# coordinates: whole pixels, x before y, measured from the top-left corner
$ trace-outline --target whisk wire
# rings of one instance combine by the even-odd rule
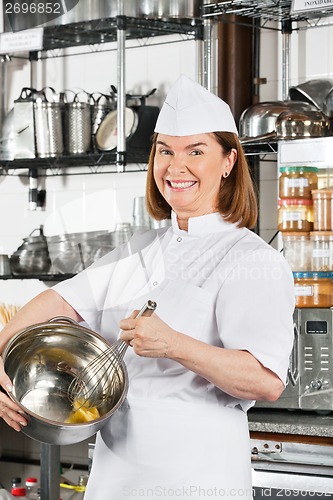
[[[124,377],[122,366],[124,356],[128,347],[126,342],[119,338],[113,344],[94,358],[74,377],[69,386],[68,391],[68,397],[72,404],[76,403],[76,408],[85,407],[85,408],[100,407],[107,400],[109,405],[117,396],[122,389]],[[136,316],[136,318],[140,316],[150,316],[156,308],[156,302],[149,300],[142,308]]]

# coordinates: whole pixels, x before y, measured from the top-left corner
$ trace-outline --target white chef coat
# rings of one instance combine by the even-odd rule
[[[58,284],[53,288],[69,302],[91,328],[113,342],[118,337],[120,320],[141,307],[148,298],[157,302],[156,314],[174,329],[210,344],[226,348],[246,350],[285,381],[293,339],[293,325],[294,293],[292,273],[284,258],[254,233],[224,220],[218,213],[189,219],[188,231],[180,230],[174,213],[171,227],[134,234],[129,243],[116,249],[70,280]],[[180,497],[201,500],[204,496],[252,499],[251,487],[250,448],[246,412],[254,403],[232,397],[175,361],[168,359],[139,357],[129,348],[124,359],[129,375],[129,389],[126,401],[97,436],[92,469],[85,498],[89,500],[116,500],[140,498],[156,498],[169,499]]]

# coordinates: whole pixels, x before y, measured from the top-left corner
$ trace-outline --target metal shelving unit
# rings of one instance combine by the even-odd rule
[[[118,110],[118,144],[116,150],[98,153],[94,152],[82,155],[64,155],[52,158],[36,158],[28,159],[0,160],[0,173],[5,174],[14,169],[50,169],[54,172],[67,167],[90,167],[93,174],[100,166],[110,166],[107,172],[124,172],[126,164],[147,164],[149,156],[149,151],[133,149],[129,147],[126,152],[126,141],[124,129],[125,103],[125,84],[123,71],[125,66],[125,44],[127,40],[145,40],[175,34],[179,34],[182,40],[203,40],[203,21],[196,19],[190,19],[179,22],[170,20],[159,20],[135,18],[123,16],[112,18],[94,20],[64,25],[45,27],[43,37],[43,51],[31,53],[29,59],[32,61],[51,56],[53,50],[81,46],[95,46],[100,48],[109,42],[116,42],[118,58],[117,68]],[[137,171],[143,170],[138,167]]]

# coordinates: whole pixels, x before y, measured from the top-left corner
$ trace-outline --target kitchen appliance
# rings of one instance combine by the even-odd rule
[[[275,402],[257,402],[255,407],[266,408],[299,409],[308,411],[329,412],[333,411],[333,308],[296,308],[294,314],[294,344],[290,359],[286,387],[279,399]]]
[[[91,97],[87,92],[83,91],[75,93],[72,102],[67,102],[67,91],[61,94],[61,100],[63,100],[64,114],[64,134],[65,152],[70,155],[81,154],[85,154],[91,150],[92,137],[91,133],[92,129],[91,114]]]

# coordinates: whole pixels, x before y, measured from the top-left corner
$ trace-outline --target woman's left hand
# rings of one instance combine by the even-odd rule
[[[129,318],[121,320],[120,325],[121,331],[120,338],[129,344],[137,355],[145,357],[161,358],[162,357],[170,357],[172,347],[176,341],[177,337],[177,332],[171,328],[154,313],[152,316],[148,317],[141,316],[136,318],[138,311],[134,311]]]

